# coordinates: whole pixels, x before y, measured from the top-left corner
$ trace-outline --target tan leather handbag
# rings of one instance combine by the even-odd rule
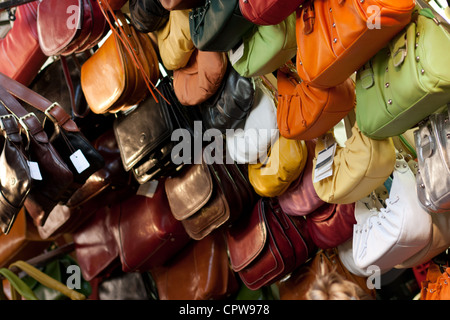
[[[154,32],[156,36],[161,59],[164,66],[167,70],[174,70],[185,67],[188,62],[191,55],[195,49],[194,45],[192,41],[189,26],[189,10],[175,10],[170,12],[169,19],[163,28]]]
[[[254,164],[248,164],[248,171],[250,182],[258,195],[265,197],[275,197],[281,195],[289,188],[290,184],[298,178],[305,167],[307,158],[307,148],[304,140],[291,140],[280,136],[278,140],[272,145],[269,153],[265,161]]]
[[[141,102],[152,88],[148,82],[155,83],[159,77],[159,67],[156,52],[148,35],[136,31],[134,27],[126,21],[124,15],[119,10],[115,13],[122,27],[116,27],[112,33],[103,44],[81,67],[81,87],[92,112],[102,114],[109,112],[114,113],[128,108]],[[129,43],[134,47],[131,49]],[[128,42],[123,39],[127,38]]]
[[[332,167],[332,175],[314,183],[314,187],[319,197],[326,202],[341,204],[347,204],[355,202],[365,197],[378,187],[383,184],[393,171],[396,160],[396,153],[392,138],[388,138],[383,140],[377,140],[371,139],[363,135],[355,122],[351,129],[352,135],[345,141],[345,147],[336,146],[336,150]],[[318,153],[325,149],[325,143],[323,137],[318,139],[316,146],[316,156],[313,161],[313,170],[316,170],[317,159]]]

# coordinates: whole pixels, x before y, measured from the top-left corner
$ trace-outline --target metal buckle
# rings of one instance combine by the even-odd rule
[[[40,122],[37,116],[32,112],[31,112],[26,115],[22,117],[19,117],[18,120],[23,129],[25,129],[28,133],[29,129],[28,127],[25,123],[24,120],[27,118],[34,116],[39,123],[41,123]]]
[[[47,117],[50,118],[51,121],[55,123],[59,122],[50,114],[50,112],[55,106],[57,106],[61,108],[61,106],[56,102],[55,102],[47,108],[44,112]]]
[[[5,130],[5,127],[3,123],[3,119],[11,118],[15,120],[15,121],[17,125],[17,122],[16,117],[10,114],[6,115],[0,116],[0,128],[1,130]]]
[[[397,67],[399,67],[404,61],[407,55],[407,47],[408,43],[407,41],[407,37],[406,32],[404,36],[405,43],[394,53],[392,57],[394,66]],[[396,59],[396,58],[399,53],[401,53],[401,56],[399,60]]]

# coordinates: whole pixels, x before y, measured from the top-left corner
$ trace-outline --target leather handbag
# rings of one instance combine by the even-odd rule
[[[321,274],[321,270],[322,266],[326,266],[326,269],[337,273],[346,280],[354,283],[375,300],[376,294],[375,288],[371,290],[367,288],[367,277],[358,276],[351,273],[342,263],[338,254],[338,249],[332,248],[319,250],[313,258],[304,265],[297,269],[284,279],[277,282],[277,286],[280,296],[280,300],[284,301],[289,300],[308,300],[307,294],[318,274]]]
[[[373,57],[365,66],[358,70],[356,85],[357,107],[357,121],[362,131],[366,136],[378,139],[391,136],[397,136],[414,127],[420,122],[450,101],[449,93],[450,81],[450,73],[447,67],[450,62],[450,58],[446,55],[441,55],[431,48],[438,46],[444,50],[450,50],[450,25],[429,8],[416,11],[414,17],[405,29],[392,39],[387,46]],[[370,108],[366,107],[370,100]]]
[[[214,96],[220,89],[227,72],[228,62],[226,54],[222,52],[215,52],[201,51],[195,48],[190,57],[190,59],[186,65],[173,71],[173,84],[175,93],[181,104],[188,106],[196,106],[204,102]]]
[[[27,260],[40,254],[51,245],[54,239],[53,238],[43,239],[39,236],[37,229],[28,213],[26,211],[23,207],[22,208],[17,215],[15,221],[8,234],[0,234],[0,267],[9,267],[10,264],[18,260]]]
[[[104,0],[111,6],[112,10],[119,10],[123,8],[127,2],[129,0]]]
[[[274,199],[262,198],[257,203],[249,215],[244,215],[226,231],[227,241],[231,265],[234,270],[249,289],[254,290],[273,284],[299,267],[315,254],[317,249],[311,240],[303,218],[286,216]]]
[[[446,266],[441,269],[440,266],[435,263],[431,263],[427,271],[426,280],[421,283],[420,300],[425,300],[429,301],[434,300],[450,300],[450,289],[449,285],[450,279],[450,267]]]
[[[48,56],[65,55],[81,52],[88,50],[95,46],[103,37],[107,30],[107,26],[106,21],[96,0],[44,0],[39,2],[37,18],[37,28],[39,40],[39,44],[44,54]]]
[[[320,137],[342,120],[349,112],[353,110],[356,104],[355,87],[353,81],[349,78],[342,83],[330,88],[323,89],[312,86],[300,79],[293,65],[289,64],[277,70],[278,97],[277,120],[279,130],[281,135],[289,139],[309,140]]]
[[[8,234],[14,222],[16,217],[23,206],[25,200],[31,188],[32,180],[30,171],[25,154],[24,142],[22,138],[18,124],[15,118],[7,111],[3,105],[0,105],[0,130],[1,134],[0,143],[1,148],[0,159],[0,180],[1,184],[0,191],[0,229],[4,234]]]
[[[232,62],[233,68],[242,76],[247,77],[262,76],[271,73],[275,71],[289,61],[295,56],[297,51],[296,34],[296,14],[294,12],[284,20],[276,25],[260,26],[255,26],[242,37],[243,54],[235,62],[234,58],[235,52],[228,52],[229,58]]]
[[[65,202],[91,175],[104,166],[104,159],[84,136],[76,124],[58,103],[53,103],[19,83],[5,76],[0,73],[0,82],[6,89],[2,89],[2,99],[12,113],[21,118],[21,125],[36,137],[32,148],[36,159],[42,158],[38,166],[47,165],[47,177],[53,180],[37,180],[34,190],[45,195],[33,201],[33,205],[26,200],[27,208],[33,216],[37,226],[42,226],[49,213],[58,202]],[[29,113],[12,95],[14,95],[45,114],[46,120],[43,128],[33,113]],[[50,161],[46,157],[47,152],[41,148],[47,148],[50,153],[54,152],[54,160]],[[49,199],[55,200],[49,203]],[[46,194],[50,189],[51,193]],[[54,147],[54,151],[49,150]]]
[[[182,10],[191,9],[202,6],[205,2],[205,0],[159,0],[164,8],[170,11],[175,10]]]
[[[227,133],[226,138],[226,144],[229,155],[234,161],[240,164],[255,163],[265,158],[271,145],[276,141],[279,135],[276,118],[276,99],[274,93],[265,86],[260,79],[255,79],[255,93],[253,105],[241,125],[232,132]]]
[[[211,129],[217,129],[226,134],[228,129],[236,129],[242,125],[254,105],[256,92],[254,80],[240,75],[235,69],[228,67],[220,86],[214,95],[200,105],[202,116],[205,126]]]
[[[248,164],[248,170],[249,180],[255,191],[259,195],[263,197],[276,197],[284,193],[288,188],[301,174],[305,167],[308,154],[305,142],[301,140],[290,140],[280,136],[271,147],[267,158],[256,164]]]
[[[211,51],[226,52],[232,49],[242,40],[242,36],[254,25],[251,22],[245,19],[240,12],[238,0],[227,1],[223,0],[210,1],[208,0],[201,6],[193,8],[189,13],[189,18],[191,38],[196,48],[205,51]]]
[[[306,0],[299,0],[291,1],[287,2],[282,0],[239,0],[240,11],[245,18],[255,24],[260,25],[276,25],[280,23],[285,20],[288,16],[295,12],[302,4]]]
[[[410,22],[412,13],[415,6],[415,0],[398,1],[394,0],[386,1],[370,0],[362,1],[357,0],[337,1],[311,1],[305,2],[297,13],[297,41],[298,49],[296,63],[300,78],[307,83],[317,87],[327,88],[336,86],[347,80],[351,75],[361,67],[380,50],[398,33]]]
[[[198,241],[193,241],[173,258],[171,261],[160,267],[152,269],[150,272],[156,284],[159,300],[222,300],[232,297],[239,289],[239,283],[237,278],[230,266],[228,258],[226,242],[223,235],[219,230]]]
[[[366,268],[372,265],[376,265],[382,270],[386,271],[408,259],[424,248],[432,238],[432,222],[430,214],[420,206],[416,190],[415,177],[404,158],[396,159],[395,169],[393,173],[393,180],[388,199],[386,201],[386,208],[367,208],[362,202],[357,202],[355,206],[355,217],[357,222],[354,226],[353,235],[353,257],[356,265],[361,268]]]
[[[127,22],[120,10],[115,15],[121,27],[111,25],[112,33],[98,50],[81,66],[81,83],[83,92],[92,112],[99,114],[111,112],[115,113],[121,110],[126,110],[142,101],[148,94],[149,89],[154,96],[150,83],[155,83],[159,77],[158,57],[151,41],[147,34],[136,31],[134,27]],[[130,40],[133,44],[134,50],[130,45]],[[109,13],[104,11],[105,16]]]
[[[158,41],[159,54],[161,58],[161,61],[167,70],[174,70],[182,68],[186,66],[195,48],[190,35],[189,26],[189,10],[178,10],[170,12],[168,21],[162,28],[154,32]]]
[[[39,41],[37,31],[37,9],[39,2],[31,2],[17,7],[15,14],[15,19],[13,27],[9,31],[3,39],[0,39],[0,61],[3,61],[0,65],[0,72],[10,77],[27,86],[30,84],[48,58],[42,51],[39,45]]]
[[[419,129],[414,132],[415,142],[418,158],[419,171],[416,175],[417,185],[417,194],[422,207],[429,212],[434,213],[446,212],[450,211],[450,191],[448,187],[450,183],[450,144],[448,141],[448,134],[450,130],[449,118],[450,114],[450,105],[442,112],[433,114],[423,123],[419,124]]]
[[[314,188],[312,175],[313,173],[313,160],[315,156],[315,148],[316,144],[314,140],[305,141],[307,150],[307,158],[304,170],[300,174],[299,178],[290,184],[287,190],[277,197],[278,200],[281,207],[286,214],[296,216],[303,216],[312,213],[321,206],[325,204],[325,203],[317,194]]]
[[[170,12],[161,6],[160,0],[130,0],[129,3],[130,16],[131,22],[136,29],[140,32],[145,33],[153,32],[163,28],[167,24],[169,20]]]
[[[356,223],[355,216],[355,203],[347,204],[331,204],[325,203],[313,212],[305,216],[307,227],[312,240],[319,249],[329,249],[334,248],[347,241],[353,237],[353,227]]]
[[[345,146],[341,147],[337,144],[332,166],[332,175],[313,183],[315,191],[322,200],[329,203],[346,204],[353,203],[367,196],[374,190],[385,182],[394,170],[396,159],[396,152],[391,138],[387,138],[383,140],[377,140],[371,139],[362,134],[356,122],[351,129],[351,135],[345,142]],[[326,135],[317,140],[315,155],[313,162],[313,178],[316,174],[317,156],[325,147]]]
[[[115,237],[120,249],[119,255],[121,260],[122,268],[123,272],[142,272],[149,271],[151,268],[163,265],[185,247],[191,239],[185,230],[181,222],[175,219],[170,209],[164,186],[164,180],[155,180],[158,184],[152,197],[136,195],[117,203],[119,213],[116,217],[117,221],[113,222],[116,226]]]

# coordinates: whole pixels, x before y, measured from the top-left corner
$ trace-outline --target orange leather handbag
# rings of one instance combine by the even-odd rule
[[[322,87],[333,87],[345,81],[350,75],[361,67],[374,55],[380,50],[399,32],[410,22],[412,12],[415,6],[415,0],[341,0],[337,1],[315,0],[306,2],[297,13],[297,68],[301,78],[312,85]]]
[[[350,78],[335,87],[323,89],[311,86],[301,80],[295,71],[295,67],[288,65],[279,69],[277,74],[278,94],[277,121],[279,130],[281,135],[289,139],[306,140],[317,138],[332,128],[347,115],[350,111],[354,109],[356,103],[355,86],[353,82]]]

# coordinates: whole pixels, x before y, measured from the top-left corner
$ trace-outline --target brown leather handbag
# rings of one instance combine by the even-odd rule
[[[113,22],[108,21],[113,31],[100,48],[81,66],[81,86],[89,106],[94,113],[100,114],[109,112],[113,113],[130,108],[144,99],[148,94],[149,89],[153,95],[151,84],[155,83],[159,77],[158,59],[152,43],[148,35],[137,31],[132,25],[128,23],[121,11],[116,11],[115,16],[119,25],[113,26]],[[103,11],[106,16],[107,11]]]
[[[387,1],[369,0],[314,1],[310,0],[304,3],[297,13],[297,56],[296,60],[298,72],[302,80],[317,87],[328,88],[336,86],[344,82],[382,48],[399,32],[410,22],[412,12],[415,6],[415,0],[391,0]]]
[[[278,94],[277,121],[279,130],[281,135],[289,139],[309,140],[317,138],[331,129],[349,113],[356,106],[356,95],[354,82],[349,78],[335,87],[323,89],[314,87],[301,80],[292,65],[288,63],[285,67],[279,69],[277,74]]]
[[[244,284],[252,291],[274,283],[290,273],[303,264],[314,255],[317,249],[310,237],[306,225],[306,221],[301,217],[290,217],[283,212],[274,198],[261,198],[250,214],[244,215],[227,230],[227,241],[231,265],[234,271],[238,273]]]
[[[156,283],[159,300],[218,300],[228,298],[237,292],[239,288],[239,284],[236,276],[230,266],[227,253],[227,247],[223,233],[217,230],[200,241],[193,241],[166,264],[158,268],[154,268],[150,272]]]
[[[173,71],[173,80],[174,90],[177,97],[181,104],[189,106],[195,106],[204,102],[218,92],[220,87],[223,82],[227,69],[228,63],[228,59],[225,53],[221,52],[207,51],[202,51],[195,49],[191,56],[189,61],[186,66]]]

